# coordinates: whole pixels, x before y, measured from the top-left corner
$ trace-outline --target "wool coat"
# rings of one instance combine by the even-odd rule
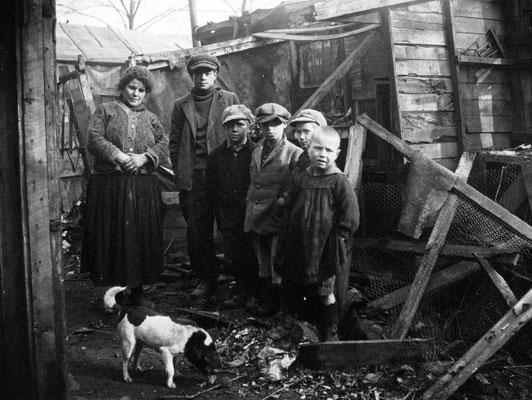
[[[178,190],[182,190],[191,191],[193,182],[194,162],[195,154],[196,120],[195,116],[196,110],[193,94],[189,93],[175,101],[171,118],[171,125],[169,141],[169,148],[171,161],[176,183]],[[225,129],[224,131],[221,118],[224,109],[234,104],[239,104],[240,102],[236,94],[232,92],[222,90],[217,88],[213,95],[208,117],[207,134],[207,152],[209,153],[221,144],[226,138]]]
[[[275,210],[276,201],[281,197],[286,197],[292,178],[292,171],[303,150],[284,138],[271,152],[261,166],[261,160],[265,139],[260,141],[253,152],[250,169],[250,185],[247,196],[246,216],[244,226],[245,232],[252,232],[263,235],[275,235],[282,232],[283,225],[282,212]]]

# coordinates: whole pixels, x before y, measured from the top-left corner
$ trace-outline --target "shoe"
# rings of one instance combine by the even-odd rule
[[[242,307],[244,303],[243,299],[239,296],[237,295],[233,295],[232,297],[222,302],[222,307],[226,309],[234,309]]]
[[[337,326],[332,326],[328,327],[325,333],[325,340],[323,341],[328,342],[338,341],[340,340],[338,334]]]
[[[255,310],[259,308],[259,302],[257,298],[253,297],[249,297],[246,302],[245,306],[245,310],[249,312]]]
[[[214,294],[216,289],[216,285],[213,283],[209,281],[201,281],[201,283],[191,292],[191,296],[197,298],[206,298],[210,297]]]

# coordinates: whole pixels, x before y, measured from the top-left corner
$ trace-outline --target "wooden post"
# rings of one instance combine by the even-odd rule
[[[467,150],[467,138],[466,127],[463,121],[462,114],[461,96],[460,87],[461,74],[460,73],[460,66],[457,59],[456,50],[454,26],[454,18],[452,6],[452,0],[443,0],[444,27],[445,31],[447,48],[449,53],[449,59],[451,66],[451,79],[453,92],[454,118],[457,131],[458,146],[459,154]]]
[[[435,264],[439,256],[440,250],[444,244],[449,229],[455,214],[458,200],[457,195],[451,193],[448,197],[441,209],[428,241],[425,254],[423,257],[413,283],[410,289],[409,294],[398,319],[392,330],[391,337],[397,339],[405,339],[412,321],[428,283]],[[471,170],[475,157],[475,153],[463,153],[456,172],[459,178],[467,179]]]
[[[35,0],[31,4],[23,2],[24,23],[21,30],[20,55],[20,115],[22,121],[20,125],[21,151],[19,164],[22,187],[22,217],[25,253],[27,310],[33,350],[33,364],[29,366],[35,375],[37,399],[67,399],[65,354],[64,341],[63,288],[61,276],[61,231],[57,172],[54,164],[58,155],[56,141],[55,49],[53,38],[55,19],[55,5],[53,1]]]
[[[463,356],[430,388],[422,395],[422,400],[446,400],[472,375],[481,367],[483,363],[487,360],[521,329],[532,317],[532,289],[519,300],[517,304],[504,315],[500,321],[496,324]]]

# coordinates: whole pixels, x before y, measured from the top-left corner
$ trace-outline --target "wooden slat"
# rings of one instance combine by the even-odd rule
[[[467,33],[472,34],[483,35],[489,29],[493,29],[497,35],[502,35],[506,33],[506,31],[503,20],[481,19],[466,17],[455,17],[455,27],[457,33]]]
[[[454,109],[452,94],[439,94],[433,93],[431,94],[400,94],[399,99],[401,110],[404,112],[419,112],[442,111],[453,111]]]
[[[456,211],[458,201],[458,197],[454,194],[449,194],[439,213],[433,228],[426,247],[426,251],[423,257],[400,314],[392,330],[391,337],[397,339],[404,339],[407,334],[422,297],[425,292],[427,286],[435,264],[439,256],[440,251],[443,246]],[[457,176],[466,180],[472,168],[475,157],[475,153],[468,153],[463,153],[456,171]]]
[[[297,361],[302,364],[310,368],[316,368],[320,369],[325,368],[346,367],[361,366],[385,364],[389,365],[420,362],[424,360],[424,350],[423,345],[428,345],[430,341],[422,339],[415,339],[411,340],[376,340],[327,342],[312,344],[303,344],[299,346]]]
[[[483,1],[484,0],[469,0],[467,1],[459,1],[453,2],[453,12],[456,17],[473,18],[480,19],[499,20],[504,21],[504,14],[503,5],[500,3]]]
[[[475,262],[467,261],[463,261],[445,269],[434,273],[430,278],[426,288],[425,293],[429,293],[446,288],[464,279],[472,273],[480,269],[479,265]],[[368,306],[383,309],[389,309],[401,304],[405,301],[411,288],[411,284],[372,301],[368,303]]]
[[[407,94],[446,93],[452,93],[452,84],[450,78],[430,77],[407,77],[403,76],[397,78],[397,87],[400,94]]]
[[[516,60],[508,58],[502,58],[480,57],[464,55],[457,55],[457,59],[460,64],[469,64],[487,66],[511,66],[515,64]]]
[[[426,31],[413,29],[403,28],[394,28],[393,33],[394,43],[397,44],[428,45],[435,46],[445,46],[445,37],[443,31],[431,30]]]
[[[403,21],[421,22],[433,24],[443,25],[443,16],[440,9],[439,12],[433,12],[427,13],[410,11],[404,8],[400,8],[391,10],[392,23],[393,21],[394,25],[396,21]]]
[[[308,108],[314,108],[340,79],[342,79],[349,70],[360,54],[365,51],[372,41],[375,33],[369,33],[360,44],[338,67],[320,86],[307,100],[293,115],[297,115],[302,110]]]
[[[408,1],[402,0],[354,0],[347,2],[343,0],[329,0],[325,1],[317,1],[314,5],[314,9],[316,13],[316,20],[324,20],[331,19],[364,13],[374,12],[386,7],[402,5],[419,2],[419,0],[412,0]]]
[[[490,68],[487,73],[482,75],[480,80],[477,73],[478,69],[468,66],[464,66],[461,70],[461,83],[488,84],[497,84],[510,85],[510,78],[507,73],[506,69],[494,68]]]
[[[506,132],[510,133],[512,131],[513,123],[513,118],[510,116],[489,116],[491,115],[483,116],[485,115],[475,116],[466,115],[463,117],[466,127],[466,131],[470,134],[474,133],[478,133],[501,132]],[[504,148],[508,148],[510,146],[504,146]]]
[[[511,100],[512,98],[509,82],[508,84],[484,83],[479,83],[475,84],[471,83],[461,83],[460,88],[464,99],[483,100],[497,99],[498,100]]]
[[[472,133],[467,135],[468,148],[473,150],[484,149],[502,149],[509,148],[511,144],[511,133],[486,133],[474,134]]]
[[[396,60],[448,60],[449,58],[448,52],[446,48],[442,47],[435,47],[437,46],[428,47],[417,45],[395,45],[395,56]]]
[[[532,290],[524,295],[513,308],[509,311],[472,347],[431,387],[421,396],[422,400],[446,400],[496,352],[506,343],[528,322],[532,319],[532,307],[529,306],[532,302]]]
[[[492,99],[463,99],[463,115],[473,115],[496,116],[513,116],[513,110],[512,108],[513,104],[511,100],[502,100],[496,98]]]
[[[491,265],[486,259],[477,255],[477,258],[479,263],[488,275],[501,294],[507,304],[511,308],[517,303],[517,299],[507,283],[504,279]]]
[[[449,61],[441,60],[398,60],[396,63],[396,74],[399,76],[417,75],[418,76],[433,76],[437,77],[444,76],[451,76],[450,65]]]
[[[402,139],[410,144],[425,143],[448,141],[456,141],[456,129],[453,127],[441,127],[436,126],[426,129],[421,129],[413,131],[411,130],[403,131]]]
[[[459,156],[458,146],[457,142],[444,142],[442,143],[416,144],[412,144],[411,147],[416,150],[420,151],[427,156],[433,159],[440,158],[450,158]]]

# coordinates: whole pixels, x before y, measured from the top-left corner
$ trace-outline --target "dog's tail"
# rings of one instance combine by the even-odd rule
[[[122,307],[117,303],[115,298],[116,294],[126,290],[128,288],[126,287],[115,286],[108,289],[105,294],[103,300],[105,308],[110,311],[118,310]]]

